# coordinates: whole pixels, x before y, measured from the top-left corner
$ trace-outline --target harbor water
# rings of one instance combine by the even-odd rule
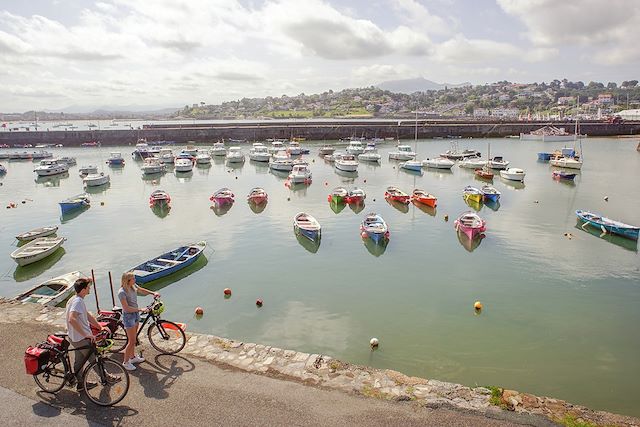
[[[357,176],[339,174],[317,154],[322,142],[303,142],[313,175],[312,185],[285,186],[286,173],[275,175],[266,165],[249,161],[232,168],[216,158],[209,167],[196,166],[192,173],[169,172],[143,179],[140,164],[130,157],[133,147],[51,148],[56,156],[76,156],[78,165],[62,176],[36,178],[33,161],[0,161],[8,170],[0,179],[0,248],[0,296],[12,297],[39,283],[74,270],[95,271],[101,308],[111,307],[108,272],[112,272],[117,288],[122,272],[187,242],[207,241],[206,256],[178,274],[150,286],[162,294],[166,318],[187,323],[189,330],[311,353],[327,354],[344,361],[397,370],[406,374],[470,385],[493,385],[553,397],[604,410],[640,416],[640,341],[637,330],[640,320],[640,259],[636,242],[578,226],[575,209],[590,210],[630,224],[640,225],[640,154],[635,149],[638,141],[613,138],[588,138],[583,141],[584,166],[572,183],[552,180],[553,167],[537,160],[537,152],[558,150],[563,144],[500,139],[458,140],[459,149],[474,148],[486,156],[489,143],[492,156],[500,155],[526,172],[524,185],[494,178],[494,185],[502,194],[499,204],[468,206],[461,196],[465,185],[482,186],[471,171],[454,166],[451,172],[425,169],[422,174],[406,172],[387,159],[394,143],[378,144],[382,165],[360,163]],[[59,225],[58,235],[68,238],[61,250],[31,266],[17,267],[9,255],[16,247],[15,235],[45,225]],[[91,208],[61,218],[58,202],[84,190],[77,168],[91,163],[112,177],[109,186],[90,190]],[[387,204],[383,191],[392,184],[408,193],[418,187],[438,196],[438,208]],[[373,246],[360,237],[359,224],[370,211],[383,215],[392,232],[387,247]],[[486,238],[472,242],[456,233],[453,223],[458,215],[471,209],[487,221]],[[302,211],[313,215],[323,227],[319,248],[295,237],[292,217]],[[368,193],[364,207],[332,206],[326,198],[335,186],[360,187]],[[418,159],[434,157],[451,147],[448,140],[419,140],[416,144]],[[211,210],[210,195],[219,188],[229,187],[237,198],[230,210]],[[245,199],[251,188],[263,186],[270,196],[265,210],[251,209]],[[149,208],[149,194],[159,188],[171,194],[171,210],[160,211]],[[122,151],[127,163],[121,168],[109,168],[105,163],[111,151]],[[375,336],[381,347],[371,352],[368,341]],[[196,305],[205,309],[200,320],[193,315]],[[477,300],[485,306],[479,314],[472,307]],[[232,298],[223,298],[223,288],[232,288]],[[17,208],[3,208],[13,202]]]

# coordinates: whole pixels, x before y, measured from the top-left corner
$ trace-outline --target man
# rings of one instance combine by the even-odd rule
[[[82,350],[74,351],[74,360],[73,369],[76,381],[78,391],[82,391],[84,387],[82,375],[82,369],[85,363],[95,359],[95,355],[91,353],[91,346],[94,341],[94,337],[90,325],[99,330],[103,329],[94,317],[88,311],[85,304],[84,298],[90,293],[92,280],[88,278],[79,278],[74,284],[75,295],[68,302],[66,308],[66,324],[71,348],[88,347]]]

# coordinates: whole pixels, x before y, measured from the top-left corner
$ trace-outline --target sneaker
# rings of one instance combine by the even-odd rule
[[[129,360],[129,363],[134,364],[141,363],[145,361],[145,360],[142,356],[138,355],[136,356],[135,356]]]
[[[127,370],[129,371],[133,371],[137,369],[136,368],[131,362],[132,361],[128,361],[128,362],[123,363],[123,367]]]
[[[107,374],[106,379],[109,384],[114,384],[121,381],[122,379],[122,377],[110,374]]]
[[[87,389],[92,389],[96,387],[97,387],[98,384],[95,382],[87,381],[86,383]],[[80,392],[84,390],[85,389],[85,385],[82,383],[78,383],[76,387],[76,391]]]

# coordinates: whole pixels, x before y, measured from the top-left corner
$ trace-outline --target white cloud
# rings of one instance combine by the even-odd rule
[[[352,72],[353,79],[357,86],[367,86],[377,84],[383,81],[392,80],[412,78],[420,77],[420,72],[415,67],[404,64],[372,64],[374,65],[363,66],[355,68]]]
[[[443,62],[468,63],[475,63],[486,62],[492,60],[518,57],[522,54],[521,50],[514,45],[507,43],[480,39],[470,40],[460,34],[455,37],[437,46],[436,51],[436,58]]]
[[[392,7],[399,13],[406,23],[414,29],[422,31],[428,34],[450,35],[452,32],[452,22],[447,23],[444,19],[429,12],[427,8],[415,0],[391,0]]]

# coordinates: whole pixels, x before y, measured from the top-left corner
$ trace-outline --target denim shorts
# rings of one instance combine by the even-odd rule
[[[135,326],[136,323],[140,321],[140,313],[138,312],[128,313],[130,312],[123,312],[123,324],[125,329],[128,329]]]

